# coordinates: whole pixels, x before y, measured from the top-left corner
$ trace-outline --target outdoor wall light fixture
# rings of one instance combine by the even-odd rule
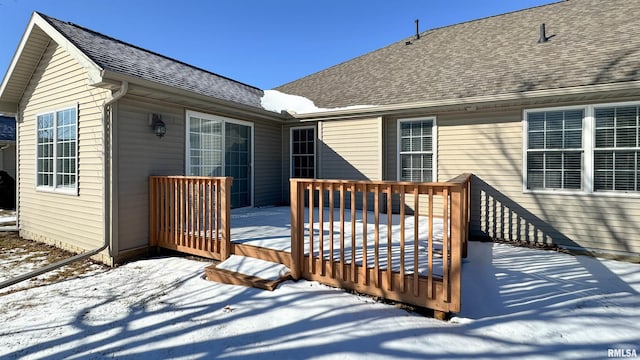
[[[150,114],[150,125],[155,135],[161,138],[165,135],[167,130],[165,124],[162,120],[162,118],[160,114],[152,113],[154,114]]]

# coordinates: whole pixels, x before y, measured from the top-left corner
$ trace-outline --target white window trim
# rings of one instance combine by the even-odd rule
[[[314,133],[314,139],[313,137],[314,142],[313,146],[314,150],[313,158],[314,168],[314,178],[318,178],[317,169],[317,144],[318,132],[315,126],[299,126],[290,128],[289,133],[289,164],[290,162],[289,171],[289,177],[292,178],[293,176],[293,130],[313,129]]]
[[[525,109],[523,112],[523,120],[522,171],[522,179],[523,177],[522,189],[523,193],[542,194],[579,195],[592,196],[615,197],[627,197],[640,198],[640,191],[594,191],[594,176],[595,166],[594,162],[595,140],[595,108],[612,107],[635,106],[640,106],[640,101],[629,101],[627,102],[602,103],[574,106],[569,106]],[[564,110],[583,110],[584,114],[582,134],[583,167],[582,170],[582,190],[560,189],[555,190],[551,189],[537,190],[527,189],[527,165],[528,133],[528,113],[536,112],[555,111],[562,111]]]
[[[581,177],[582,181],[581,186],[582,189],[527,189],[528,179],[528,174],[527,170],[528,166],[527,160],[528,148],[528,113],[559,111],[582,110],[584,118],[582,124],[582,146],[580,149],[584,154],[588,151],[585,147],[585,136],[586,118],[587,114],[585,106],[567,106],[565,107],[556,107],[546,108],[528,109],[524,110],[523,115],[523,167],[522,171],[523,177],[523,192],[528,193],[545,193],[556,194],[560,193],[569,194],[584,193],[585,185],[585,169],[587,166],[586,157],[583,156],[583,166],[581,170]]]
[[[234,119],[217,115],[209,114],[195,111],[187,110],[185,114],[186,121],[185,132],[185,174],[190,174],[190,139],[189,135],[190,127],[190,117],[192,116],[215,121],[221,121],[223,125],[222,128],[222,141],[223,149],[222,164],[223,174],[226,168],[226,155],[224,152],[226,131],[224,123],[232,123],[250,127],[251,131],[251,137],[250,141],[251,145],[249,171],[250,169],[250,203],[249,207],[253,206],[254,202],[255,178],[254,164],[255,160],[255,138],[254,123],[252,122]]]
[[[438,148],[438,128],[436,118],[437,117],[434,116],[428,117],[406,118],[398,119],[396,127],[396,177],[397,181],[401,181],[401,124],[406,122],[427,121],[433,121],[432,132],[432,182],[437,182],[438,180],[437,174],[438,154],[437,150]]]
[[[76,104],[63,107],[54,110],[37,113],[35,117],[35,171],[34,182],[36,191],[77,196],[79,195],[79,145],[79,105],[77,102]],[[70,109],[75,109],[75,159],[76,163],[75,170],[75,177],[76,179],[74,187],[57,187],[57,162],[58,158],[57,151],[57,140],[58,136],[57,131],[57,113]],[[53,169],[53,185],[51,186],[38,185],[38,116],[53,114],[54,118],[54,122],[53,127],[54,131],[53,148]]]

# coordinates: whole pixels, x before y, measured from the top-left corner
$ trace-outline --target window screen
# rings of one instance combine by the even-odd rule
[[[582,134],[584,111],[579,110],[528,112],[527,117],[528,126],[527,133],[528,137],[527,152],[527,189],[582,189],[582,167],[583,161]]]
[[[428,182],[433,181],[433,162],[434,158],[433,149],[433,132],[434,120],[412,120],[410,121],[401,121],[400,124],[399,146],[400,174],[400,181]]]
[[[638,183],[640,163],[640,143],[639,134],[640,128],[639,119],[640,106],[625,106],[621,107],[595,108],[595,137],[594,160],[594,191],[639,191]]]
[[[315,128],[295,128],[291,130],[291,175],[295,178],[315,178]]]

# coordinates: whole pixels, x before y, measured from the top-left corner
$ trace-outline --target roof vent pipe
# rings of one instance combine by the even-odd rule
[[[416,28],[416,40],[420,39],[419,26],[419,19],[417,19],[415,20]]]
[[[541,23],[540,26],[540,36],[538,42],[539,43],[544,43],[548,42],[549,38],[546,36],[546,32],[545,23]]]

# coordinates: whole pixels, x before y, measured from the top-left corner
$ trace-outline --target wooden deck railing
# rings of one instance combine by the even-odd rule
[[[443,313],[460,312],[462,258],[466,255],[469,221],[470,174],[463,174],[445,183],[375,182],[331,180],[291,179],[291,198],[292,276],[296,279],[303,278],[380,297],[430,308]]]
[[[150,245],[167,248],[178,251],[221,260],[228,258],[230,250],[230,190],[232,181],[232,177],[196,177],[174,176],[150,176],[149,206],[150,216],[149,231]]]

